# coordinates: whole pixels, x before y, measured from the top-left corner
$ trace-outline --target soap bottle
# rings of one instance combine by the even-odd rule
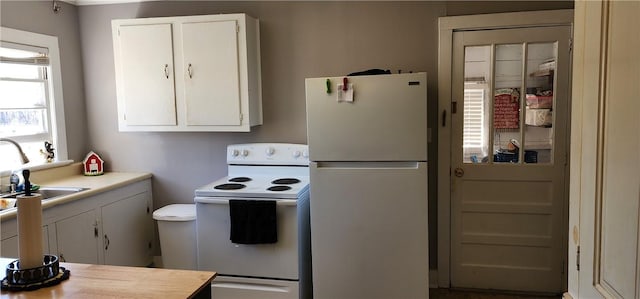
[[[9,182],[10,184],[10,192],[13,193],[17,192],[18,191],[18,187],[20,182],[20,178],[16,172],[12,172],[10,176]]]

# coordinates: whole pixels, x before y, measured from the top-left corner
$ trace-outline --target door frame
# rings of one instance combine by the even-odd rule
[[[450,261],[451,239],[451,188],[450,179],[451,157],[451,124],[450,109],[452,101],[451,83],[452,79],[452,56],[453,32],[458,31],[489,29],[500,29],[565,25],[573,26],[574,12],[572,8],[563,10],[554,10],[504,13],[462,16],[442,17],[438,19],[439,33],[438,70],[438,133],[437,188],[437,212],[438,218],[437,255],[438,259],[437,276],[437,287],[450,288]],[[565,232],[564,240],[566,240],[568,232]],[[569,183],[566,187],[568,193]],[[569,182],[567,170],[567,182]]]

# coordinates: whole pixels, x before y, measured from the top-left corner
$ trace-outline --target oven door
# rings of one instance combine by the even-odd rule
[[[197,217],[196,222],[197,229],[198,269],[202,270],[215,271],[221,275],[229,275],[262,278],[270,278],[298,280],[298,248],[297,235],[298,231],[297,216],[297,199],[277,199],[276,212],[278,242],[271,244],[233,244],[230,239],[230,224],[229,199],[254,200],[273,200],[275,199],[252,198],[203,197],[195,197]]]
[[[212,298],[237,299],[262,299],[266,298],[273,299],[295,299],[299,298],[299,286],[297,282],[293,281],[280,280],[260,279],[237,277],[218,276],[212,281],[211,288]]]

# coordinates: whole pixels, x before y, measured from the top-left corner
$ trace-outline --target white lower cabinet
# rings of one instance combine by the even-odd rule
[[[102,243],[104,251],[104,264],[112,265],[145,266],[151,263],[152,251],[153,223],[151,219],[151,205],[149,193],[141,193],[101,207],[102,231]]]
[[[55,226],[57,249],[57,254],[61,261],[67,262],[99,264],[98,230],[96,214],[94,210],[90,210],[59,221],[55,222]]]
[[[43,223],[48,224],[43,227],[43,233],[45,252],[56,255],[64,262],[117,265],[134,266],[145,266],[151,264],[153,255],[154,225],[151,215],[152,206],[151,180],[145,180],[133,184],[47,209],[43,211]],[[18,257],[18,247],[16,219],[2,222],[2,238],[0,256],[5,257]]]
[[[19,256],[18,240],[17,231],[17,224],[15,218],[14,220],[3,222],[1,227],[2,233],[2,238],[0,241],[0,257],[16,258],[16,260]],[[43,253],[48,253],[49,251],[48,226],[44,224],[43,228]],[[7,236],[5,236],[5,232],[7,232]]]

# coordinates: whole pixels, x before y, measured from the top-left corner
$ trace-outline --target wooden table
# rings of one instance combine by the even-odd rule
[[[67,263],[59,264],[71,272],[68,280],[63,281],[58,285],[31,291],[10,292],[6,291],[1,291],[0,298],[112,298],[151,298],[155,299],[164,298],[201,298],[211,299],[211,283],[217,272],[180,270],[153,268],[115,266]],[[6,265],[10,263],[13,259],[0,258],[0,276],[5,277]]]

